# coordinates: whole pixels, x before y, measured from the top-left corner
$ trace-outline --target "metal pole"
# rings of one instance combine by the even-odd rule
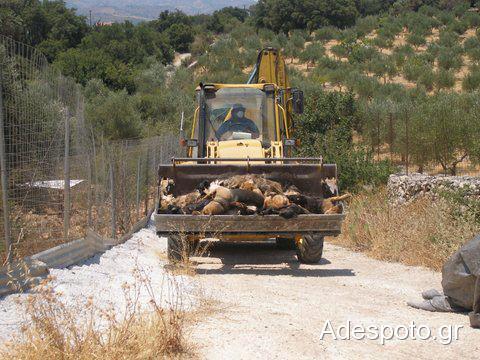
[[[92,228],[93,224],[92,215],[92,180],[93,177],[92,172],[92,160],[89,153],[87,151],[88,171],[88,191],[87,195],[88,209],[88,228]]]
[[[71,199],[70,198],[70,122],[69,113],[68,109],[65,109],[65,142],[64,151],[65,149],[64,158],[64,238],[67,242],[69,238],[70,222]]]
[[[116,201],[114,172],[113,162],[110,162],[109,167],[110,186],[111,206],[111,235],[113,239],[116,239]]]
[[[149,205],[149,170],[150,172],[149,163],[149,149],[147,146],[146,157],[146,167],[145,165],[146,171],[145,181],[146,187],[145,206],[145,216],[147,216],[149,211],[148,207]]]
[[[5,247],[7,252],[7,262],[11,264],[12,258],[11,244],[10,219],[10,212],[8,200],[8,175],[7,171],[6,150],[5,142],[4,125],[3,91],[3,79],[1,71],[0,73],[0,158],[1,176],[2,198],[3,207]]]
[[[154,144],[153,159],[154,178],[154,183],[156,183],[156,178],[158,178],[157,172],[157,150],[156,143]],[[154,207],[156,208],[158,201],[157,191],[155,191],[154,194]],[[158,141],[158,138],[155,139]]]
[[[137,216],[137,220],[139,219],[140,215],[140,189],[141,163],[141,156],[139,156],[137,162],[137,167],[136,186],[136,202]]]

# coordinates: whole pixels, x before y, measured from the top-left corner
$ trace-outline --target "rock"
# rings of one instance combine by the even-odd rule
[[[390,176],[388,181],[387,190],[389,201],[392,205],[401,205],[423,196],[430,196],[434,198],[437,196],[438,192],[447,190],[456,191],[461,190],[465,192],[467,196],[480,196],[480,178],[468,176],[446,176],[442,175],[434,176],[414,173],[409,175],[401,174],[394,174]]]

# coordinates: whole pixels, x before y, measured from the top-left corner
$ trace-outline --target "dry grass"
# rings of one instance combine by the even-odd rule
[[[180,233],[180,240],[182,243],[182,251],[180,255],[181,259],[179,260],[181,261],[171,262],[166,266],[171,274],[179,276],[187,276],[194,277],[197,273],[197,268],[198,262],[193,258],[199,257],[203,257],[208,254],[211,243],[207,241],[202,243],[199,241],[194,241],[188,237],[185,233]],[[158,254],[162,260],[169,261],[166,254]]]
[[[433,200],[429,198],[422,198],[401,207],[391,207],[388,203],[385,189],[373,194],[364,194],[356,196],[352,201],[348,210],[348,215],[343,228],[343,234],[333,241],[339,244],[360,251],[365,252],[370,256],[381,260],[405,263],[403,264],[425,266],[435,270],[440,270],[446,259],[464,243],[472,238],[480,230],[480,226],[472,219],[455,215],[452,206],[447,200],[441,199]]]
[[[27,317],[30,319],[20,338],[7,343],[0,351],[0,357],[7,359],[100,359],[105,360],[178,358],[193,357],[193,347],[186,339],[185,331],[187,315],[178,306],[178,302],[167,309],[161,307],[152,292],[150,304],[152,310],[148,312],[140,311],[138,304],[138,289],[134,289],[133,294],[130,287],[124,287],[127,304],[124,314],[119,317],[112,308],[107,310],[96,307],[92,298],[81,307],[64,304],[60,295],[44,283],[37,294],[31,295],[25,305]]]

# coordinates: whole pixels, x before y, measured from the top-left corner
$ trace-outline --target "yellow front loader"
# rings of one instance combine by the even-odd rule
[[[290,88],[284,59],[276,49],[266,48],[259,53],[258,60],[247,84],[200,84],[197,90],[198,107],[195,112],[190,138],[183,141],[186,147],[186,157],[172,159],[172,164],[159,166],[159,179],[172,179],[175,184],[174,195],[179,196],[191,192],[203,181],[212,181],[237,175],[254,174],[282,183],[294,184],[301,192],[323,197],[326,179],[337,179],[336,165],[323,163],[322,158],[292,158],[293,149],[297,144],[293,114],[303,112],[303,94],[300,90]],[[201,215],[169,215],[157,213],[155,218],[158,235],[168,237],[168,257],[175,262],[189,252],[189,242],[196,243],[201,238],[213,237],[226,241],[258,241],[276,239],[278,247],[296,249],[298,258],[302,262],[314,263],[319,261],[322,255],[324,235],[337,236],[340,232],[343,214],[322,215],[318,214],[301,215],[292,219],[285,219],[276,215],[263,216]]]

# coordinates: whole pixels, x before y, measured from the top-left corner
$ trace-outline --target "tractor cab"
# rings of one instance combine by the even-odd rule
[[[189,141],[189,157],[198,158],[280,158],[284,156],[284,141],[290,139],[290,131],[285,110],[281,102],[280,90],[273,84],[240,84],[236,85],[214,84],[201,85],[197,89],[197,95],[198,107],[195,113],[191,137],[194,141]]]

